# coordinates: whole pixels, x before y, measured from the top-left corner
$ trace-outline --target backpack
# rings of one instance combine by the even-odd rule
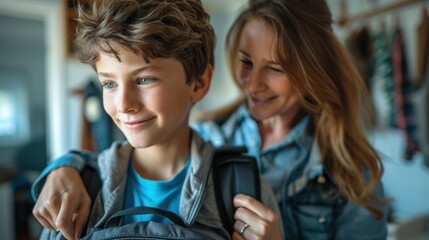
[[[81,239],[147,239],[219,239],[219,236],[215,237],[207,235],[207,227],[199,226],[195,223],[191,226],[186,226],[183,222],[181,218],[174,213],[160,209],[141,206],[122,210],[115,213],[99,228],[83,229]],[[233,205],[233,197],[239,193],[249,195],[260,201],[260,186],[259,171],[255,159],[245,154],[247,148],[243,147],[222,147],[215,150],[212,162],[212,171],[216,200],[223,226],[231,236],[235,228],[233,228],[235,207]],[[82,180],[93,203],[101,187],[101,182],[96,170],[87,165],[81,173]],[[168,224],[156,222],[143,222],[121,225],[121,220],[124,216],[135,215],[137,214],[152,214],[164,216],[170,220],[173,224]],[[77,151],[73,152],[85,157],[85,155]]]

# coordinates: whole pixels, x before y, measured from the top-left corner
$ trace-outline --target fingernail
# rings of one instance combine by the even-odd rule
[[[78,213],[74,213],[72,216],[72,222],[73,222],[78,218],[79,214]]]

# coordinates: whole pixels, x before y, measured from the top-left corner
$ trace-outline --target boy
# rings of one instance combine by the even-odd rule
[[[127,142],[113,144],[111,148],[101,153],[97,162],[103,184],[101,193],[94,203],[93,210],[88,220],[90,228],[104,221],[116,210],[142,205],[164,209],[178,214],[186,224],[197,224],[207,229],[207,234],[214,238],[229,239],[229,235],[222,225],[216,204],[210,170],[213,147],[191,131],[188,125],[189,115],[192,106],[203,98],[208,91],[213,69],[215,37],[209,22],[209,16],[205,13],[199,0],[158,1],[154,0],[100,0],[86,6],[79,6],[79,11],[76,43],[77,53],[83,63],[90,64],[96,71],[103,89],[103,104],[106,111],[127,138]],[[70,209],[71,204],[65,188],[61,199],[38,199],[34,211],[36,218],[46,227],[52,230],[59,229],[67,239],[78,238],[88,215],[72,213],[80,213],[82,209]],[[268,185],[262,185],[262,201],[273,209],[277,210],[277,204]],[[127,223],[146,221],[167,222],[167,220],[153,216],[136,216],[123,219]],[[43,181],[49,171],[56,167],[54,163],[47,168],[38,181]],[[54,237],[54,232],[45,232],[43,238]]]

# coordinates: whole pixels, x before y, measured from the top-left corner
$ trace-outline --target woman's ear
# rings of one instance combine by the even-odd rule
[[[194,83],[193,84],[193,93],[191,97],[191,102],[196,103],[202,99],[207,93],[209,89],[212,77],[213,71],[213,66],[210,64],[208,64],[205,70],[202,75],[195,79]]]

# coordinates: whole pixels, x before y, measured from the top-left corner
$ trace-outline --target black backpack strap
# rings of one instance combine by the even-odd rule
[[[91,199],[91,207],[90,209],[92,210],[93,205],[98,194],[101,188],[101,179],[96,169],[88,165],[86,165],[80,174],[82,180],[89,195]],[[81,234],[81,237],[85,236],[87,232],[87,228],[88,222],[87,223],[84,227]],[[83,157],[85,156],[80,155]]]
[[[173,223],[181,226],[185,226],[185,224],[181,218],[174,213],[173,212],[157,208],[143,206],[139,206],[118,211],[111,216],[109,218],[105,223],[103,228],[105,229],[106,228],[115,227],[120,225],[120,221],[124,216],[137,215],[146,214],[150,214],[162,216],[168,219]]]
[[[234,230],[233,226],[234,220],[235,207],[233,205],[233,199],[235,195],[240,193],[243,194],[248,195],[260,201],[261,197],[260,188],[260,181],[259,172],[255,158],[252,157],[245,154],[247,148],[243,147],[223,147],[216,150],[213,157],[212,163],[213,179],[217,204],[223,225],[228,232],[232,234]]]
[[[101,180],[97,171],[93,168],[89,166],[84,166],[86,167],[82,170],[80,175],[82,180],[89,195],[93,203],[97,195],[101,188]]]

